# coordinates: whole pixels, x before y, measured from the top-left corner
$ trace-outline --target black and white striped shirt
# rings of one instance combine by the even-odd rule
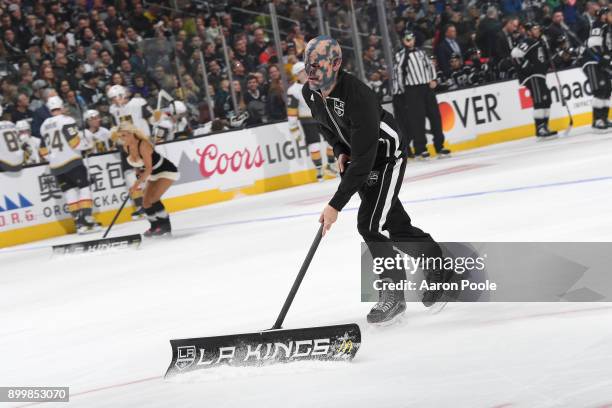
[[[394,70],[392,91],[394,95],[405,93],[405,86],[413,86],[427,84],[436,78],[436,71],[431,61],[425,52],[417,48],[409,49],[404,47],[394,55]]]

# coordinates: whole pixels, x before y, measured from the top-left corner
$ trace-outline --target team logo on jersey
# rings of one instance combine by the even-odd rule
[[[196,350],[195,346],[182,346],[177,348],[178,356],[175,365],[179,370],[183,370],[191,366],[195,361],[196,354]]]
[[[379,178],[379,171],[371,171],[366,182],[367,186],[373,186],[378,182]]]
[[[334,110],[338,116],[342,117],[344,114],[344,102],[338,99],[334,99]]]

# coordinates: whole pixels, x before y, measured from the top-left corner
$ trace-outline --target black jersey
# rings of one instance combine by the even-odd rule
[[[449,86],[449,90],[461,89],[467,87],[471,85],[470,80],[471,68],[468,66],[463,66],[458,68],[451,71],[449,75],[450,80]]]
[[[304,99],[311,110],[313,118],[319,123],[320,130],[328,143],[333,147],[335,155],[346,154],[350,156],[350,164],[343,175],[337,191],[329,204],[340,211],[366,181],[373,167],[382,163],[394,161],[406,155],[406,143],[402,134],[398,130],[393,116],[382,108],[377,95],[366,84],[347,72],[340,70],[336,84],[330,95],[325,99],[319,91],[312,91],[307,84],[301,89]]]
[[[522,84],[532,76],[537,76],[545,78],[550,66],[550,59],[544,39],[539,39],[527,38],[513,49],[512,56],[517,62],[518,74],[519,82]]]
[[[582,66],[590,64],[597,63],[608,66],[612,55],[612,30],[609,24],[598,21],[593,24],[586,43],[587,47],[582,56]]]

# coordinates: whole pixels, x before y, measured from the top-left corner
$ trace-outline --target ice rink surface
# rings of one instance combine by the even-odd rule
[[[170,339],[255,331],[271,327],[317,230],[318,215],[338,184],[332,180],[173,214],[174,239],[145,241],[140,249],[101,255],[52,258],[50,245],[84,239],[73,235],[0,251],[0,385],[71,386],[70,404],[56,403],[52,407],[394,407],[612,407],[612,303],[546,303],[449,304],[439,315],[429,314],[421,304],[410,304],[402,324],[384,328],[369,327],[364,319],[372,304],[360,303],[360,238],[356,232],[357,197],[351,201],[321,245],[285,322],[286,329],[356,321],[361,327],[363,344],[353,363],[295,363],[262,368],[224,368],[198,372],[169,381],[161,379],[171,359]],[[415,225],[431,233],[438,241],[610,241],[612,237],[612,135],[581,134],[541,143],[528,139],[455,154],[455,158],[408,164],[401,198]],[[117,226],[111,235],[143,232],[148,226],[141,221]]]

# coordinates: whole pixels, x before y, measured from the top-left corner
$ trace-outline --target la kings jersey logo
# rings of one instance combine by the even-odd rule
[[[342,117],[344,114],[344,102],[338,99],[333,98],[334,106],[333,106],[335,113],[340,117]]]

